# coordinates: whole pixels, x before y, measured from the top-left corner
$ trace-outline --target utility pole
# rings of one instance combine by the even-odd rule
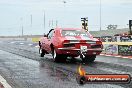
[[[23,35],[23,24],[22,26],[22,37]]]
[[[43,20],[44,24],[43,22],[44,30],[45,32],[45,12],[44,10]]]
[[[63,2],[64,4],[64,8],[66,3],[68,3],[64,0]]]
[[[49,28],[51,25],[51,21],[49,19]]]
[[[54,24],[52,19],[52,29],[54,25]]]
[[[100,1],[100,32],[102,30],[102,26],[101,28],[102,23],[101,18],[102,20],[101,13],[101,0]]]
[[[22,17],[20,18],[21,22],[21,35],[23,36],[24,35],[23,30],[24,32],[23,27],[23,18]]]
[[[56,28],[58,25],[58,21],[56,19]]]
[[[31,28],[32,26],[32,13],[31,15]]]

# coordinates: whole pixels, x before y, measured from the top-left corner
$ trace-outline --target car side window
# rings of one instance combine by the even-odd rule
[[[51,39],[53,36],[54,30],[53,29],[49,32],[48,36],[48,39]]]

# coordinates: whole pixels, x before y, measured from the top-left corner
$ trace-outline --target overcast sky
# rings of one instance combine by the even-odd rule
[[[58,23],[58,27],[70,27],[81,28],[81,17],[88,17],[89,23],[88,21],[90,31],[95,31],[99,30],[100,26],[100,0],[0,0],[0,35],[21,35],[21,31],[22,27],[23,24],[24,34],[42,34],[48,31],[51,27],[51,26],[49,28],[49,23],[50,21],[50,25],[53,19],[53,27],[56,27],[56,20]],[[130,19],[132,19],[132,0],[101,0],[101,14],[102,20],[101,18],[102,26],[102,30],[105,30],[108,24],[114,24],[118,25],[118,28],[122,28],[127,27],[128,21]],[[44,27],[44,11],[45,13],[45,19],[46,17],[45,23],[46,21],[45,30]],[[31,14],[32,16],[32,26],[31,23]],[[63,2],[65,1],[66,3]]]

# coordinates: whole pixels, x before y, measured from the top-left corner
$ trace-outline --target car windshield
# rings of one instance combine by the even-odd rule
[[[85,31],[79,30],[62,30],[62,36],[88,36],[88,35]]]

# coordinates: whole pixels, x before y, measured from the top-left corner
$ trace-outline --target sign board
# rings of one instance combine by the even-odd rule
[[[103,44],[104,50],[102,53],[111,54],[118,54],[118,45],[108,44]]]
[[[118,45],[118,53],[119,55],[132,56],[132,45]]]

